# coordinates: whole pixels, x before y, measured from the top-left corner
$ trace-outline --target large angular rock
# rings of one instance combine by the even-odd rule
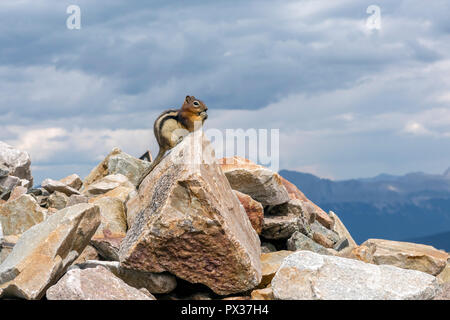
[[[100,214],[97,206],[90,204],[80,204],[62,210],[52,215],[48,219],[26,231],[20,238],[13,250],[0,266],[0,297],[5,297],[13,296],[28,299],[40,299],[45,293],[46,289],[56,281],[77,258],[84,249],[100,223]]]
[[[238,191],[234,190],[234,191],[240,202],[243,206],[253,227],[258,234],[261,234],[264,216],[264,210],[262,205],[258,202],[253,199],[249,196]]]
[[[275,299],[290,300],[387,300],[426,300],[433,299],[440,291],[439,284],[435,277],[419,271],[403,269],[387,265],[378,266],[355,260],[332,256],[321,255],[308,251],[298,251],[285,258],[283,262],[272,281],[271,285]]]
[[[264,206],[269,205],[278,205],[289,201],[289,195],[282,183],[281,178],[278,174],[262,166],[256,164],[246,159],[238,157],[220,159],[221,167],[233,189],[249,195]]]
[[[210,142],[196,131],[185,137],[142,182],[137,196],[141,208],[121,245],[119,257],[122,267],[130,269],[153,272],[167,271],[192,283],[203,283],[219,294],[225,295],[249,290],[259,284],[261,278],[260,253],[260,242],[257,234],[252,227],[246,213],[231,189],[230,185],[216,162]]]
[[[143,272],[135,270],[121,268],[118,261],[91,261],[93,260],[77,265],[73,266],[70,268],[81,268],[79,269],[93,268],[101,266],[106,268],[129,285],[135,288],[139,289],[143,288],[154,294],[159,294],[168,293],[174,290],[177,285],[176,278],[172,275],[168,273],[159,273]]]
[[[381,264],[392,265],[402,268],[416,270],[428,273],[433,275],[437,275],[445,268],[449,255],[444,251],[438,250],[431,246],[420,244],[379,239],[369,239],[362,244],[359,248],[355,249],[357,258],[365,262],[381,265]]]
[[[15,148],[0,141],[0,176],[8,176],[8,175],[17,177],[20,179],[24,179],[28,180],[32,185],[33,179],[30,168],[31,160],[27,152],[22,151]]]
[[[0,206],[0,227],[2,230],[3,235],[12,235],[21,234],[33,226],[43,221],[44,219],[44,211],[37,202],[31,195],[24,194],[19,197]]]
[[[314,212],[315,219],[327,228],[332,230],[334,222],[332,218],[328,214],[315,204],[306,197],[296,186],[287,180],[282,177],[280,177],[283,185],[287,191],[289,195],[290,199],[294,199],[301,200],[306,206],[304,211],[309,211],[312,215]]]
[[[96,199],[91,199],[90,203],[97,205],[100,209],[101,223],[91,240],[91,244],[95,247],[104,259],[119,261],[118,253],[120,245],[127,232],[127,226],[125,208],[123,202],[119,199],[108,197],[103,197]]]
[[[99,266],[95,268],[81,269],[71,269],[59,280],[57,284],[51,287],[47,291],[46,296],[48,300],[157,300],[150,294],[146,294],[141,291],[126,284],[126,283],[104,267]]]
[[[123,152],[118,148],[114,148],[108,156],[95,168],[91,172],[84,180],[84,186],[85,188],[106,176],[114,174],[121,174],[127,177],[132,184],[136,186],[141,176],[146,169],[150,166],[149,162],[140,160],[127,154]]]

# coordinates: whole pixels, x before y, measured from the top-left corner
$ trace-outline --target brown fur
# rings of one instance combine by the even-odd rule
[[[148,169],[143,174],[138,184],[138,188],[143,180],[154,168],[162,159],[165,153],[177,145],[188,133],[192,132],[202,126],[207,117],[207,107],[201,100],[197,99],[193,96],[186,96],[186,97],[180,110],[167,110],[160,115],[155,121],[154,126],[154,134],[159,146],[159,151],[157,156]]]

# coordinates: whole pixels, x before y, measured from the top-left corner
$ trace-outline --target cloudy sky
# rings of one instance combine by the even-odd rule
[[[450,164],[450,4],[447,0],[420,1],[416,0],[383,1],[347,0],[333,1],[309,0],[205,1],[71,0],[0,0],[0,140],[26,150],[31,154],[36,182],[46,177],[59,178],[74,172],[83,176],[115,146],[137,157],[149,148],[156,154],[157,148],[152,131],[153,120],[163,109],[179,107],[187,93],[206,101],[210,115],[205,128],[280,129],[280,168],[308,172],[324,177],[339,179],[373,176],[382,173],[401,174],[412,171],[442,173]],[[66,27],[67,7],[73,3],[81,8],[81,30],[70,30]],[[378,5],[381,10],[381,30],[369,29],[366,24],[368,5]]]

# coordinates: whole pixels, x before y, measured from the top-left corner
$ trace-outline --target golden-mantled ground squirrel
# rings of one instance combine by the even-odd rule
[[[148,175],[161,160],[166,152],[174,147],[190,132],[192,132],[202,126],[204,122],[208,117],[206,112],[208,108],[201,100],[197,99],[193,96],[187,96],[180,110],[171,109],[164,112],[154,121],[154,134],[159,146],[159,151],[157,156],[148,169],[144,172],[139,181],[138,186],[139,187],[144,178]]]

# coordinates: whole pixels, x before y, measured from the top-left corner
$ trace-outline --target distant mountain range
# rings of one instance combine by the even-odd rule
[[[310,199],[326,211],[332,210],[338,214],[357,242],[361,243],[369,238],[381,238],[395,240],[406,240],[423,241],[450,252],[450,167],[443,175],[435,175],[419,172],[398,176],[382,174],[372,178],[366,178],[338,181],[320,178],[311,174],[285,170],[280,171],[281,175],[296,185]]]

